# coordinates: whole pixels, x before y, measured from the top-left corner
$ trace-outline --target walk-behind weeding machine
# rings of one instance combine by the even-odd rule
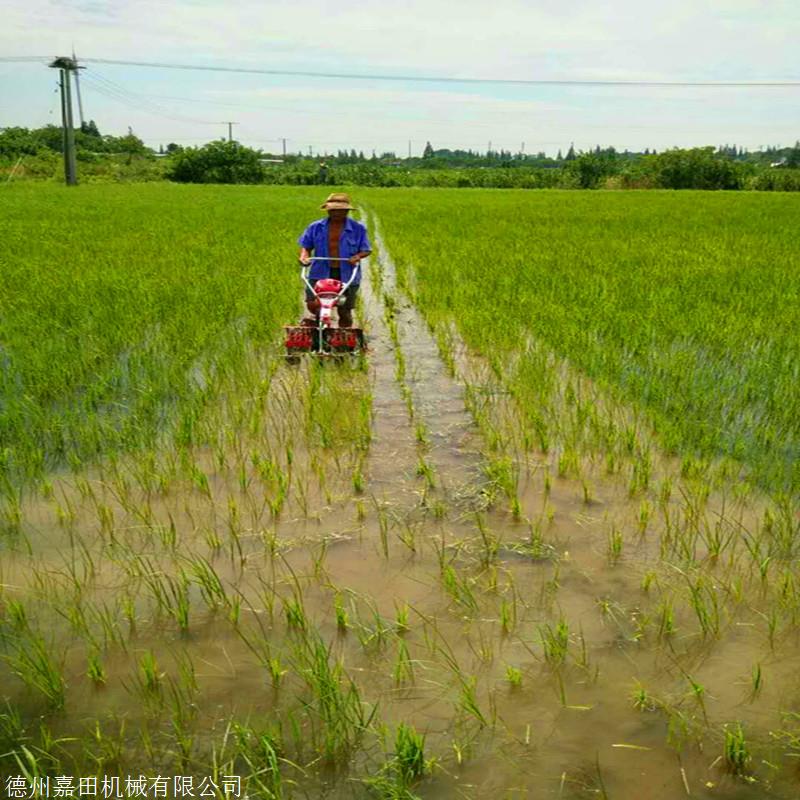
[[[361,264],[356,264],[347,283],[331,278],[319,279],[312,285],[308,280],[309,265],[303,265],[301,269],[301,280],[321,306],[317,318],[305,317],[300,326],[285,326],[285,343],[287,360],[291,363],[298,363],[300,355],[307,354],[323,357],[341,357],[349,354],[365,352],[367,348],[364,334],[361,328],[333,326],[332,311],[340,302],[345,303],[347,291],[359,274]],[[347,261],[347,259],[314,257],[309,261]]]

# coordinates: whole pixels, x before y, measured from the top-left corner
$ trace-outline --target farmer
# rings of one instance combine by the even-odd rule
[[[348,217],[348,212],[353,209],[348,195],[344,193],[331,193],[321,207],[327,211],[327,217],[312,222],[297,241],[301,247],[299,261],[305,265],[312,264],[308,281],[313,285],[317,279],[334,278],[345,283],[351,279],[354,266],[371,253],[366,227],[361,223]],[[360,272],[347,290],[344,303],[337,305],[339,327],[352,327],[352,312],[359,286],[361,276]],[[306,286],[306,307],[317,319],[320,309],[320,303]],[[317,257],[342,258],[348,261],[309,261],[312,254]]]

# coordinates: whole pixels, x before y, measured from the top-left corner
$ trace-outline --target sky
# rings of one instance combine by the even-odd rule
[[[102,133],[124,134],[129,127],[149,145],[196,144],[229,135],[226,121],[234,121],[234,139],[269,152],[290,151],[317,154],[345,149],[420,155],[424,146],[547,153],[614,145],[618,150],[734,144],[754,150],[771,145],[786,146],[800,139],[800,87],[625,87],[525,86],[411,80],[379,80],[377,76],[543,80],[696,81],[800,81],[800,3],[795,0],[671,0],[662,4],[630,0],[396,0],[392,3],[315,0],[59,0],[3,0],[0,57],[41,56],[36,62],[0,62],[0,127],[61,124],[56,71],[47,68],[48,59],[74,52],[87,68],[81,73],[81,96],[85,118],[95,120]],[[89,59],[355,74],[366,78],[326,78],[183,70],[98,63]]]

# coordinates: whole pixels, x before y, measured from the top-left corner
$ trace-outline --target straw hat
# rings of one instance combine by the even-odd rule
[[[333,193],[328,196],[326,201],[319,207],[323,209],[335,209],[354,210],[354,206],[351,205],[349,195],[345,193]]]

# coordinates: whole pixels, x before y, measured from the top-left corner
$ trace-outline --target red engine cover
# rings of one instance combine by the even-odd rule
[[[324,293],[331,293],[338,294],[343,284],[338,280],[329,278],[317,280],[313,289],[319,294]]]

